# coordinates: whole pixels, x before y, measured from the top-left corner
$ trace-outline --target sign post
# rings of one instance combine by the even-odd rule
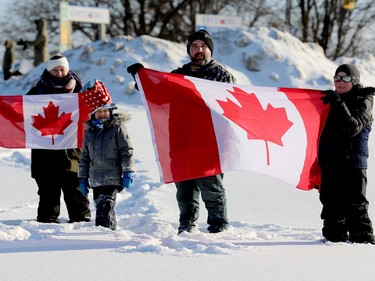
[[[60,2],[60,52],[62,52],[71,49],[72,45],[71,39],[72,27],[71,22],[68,18],[68,8],[69,6],[67,2]]]

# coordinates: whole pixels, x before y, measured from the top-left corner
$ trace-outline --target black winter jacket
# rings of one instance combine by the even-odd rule
[[[341,165],[346,163],[355,168],[366,169],[369,153],[368,142],[373,120],[372,112],[373,108],[373,96],[375,92],[375,88],[370,87],[364,88],[360,85],[354,86],[351,91],[340,95],[342,101],[331,103],[327,120],[319,141],[318,162],[320,166]]]
[[[221,66],[217,61],[213,60],[211,60],[208,64],[196,69],[193,67],[191,62],[184,65],[180,68],[173,70],[172,73],[182,74],[185,75],[214,81],[230,83],[235,83],[235,79],[231,73],[230,73]]]

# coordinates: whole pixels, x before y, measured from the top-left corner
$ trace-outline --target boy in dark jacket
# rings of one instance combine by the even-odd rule
[[[129,115],[120,113],[114,114],[112,110],[117,109],[116,105],[112,103],[109,91],[101,81],[88,82],[80,94],[84,101],[89,105],[91,112],[91,118],[86,123],[86,128],[81,156],[79,166],[79,175],[82,193],[87,196],[89,192],[89,188],[93,188],[93,196],[96,209],[96,226],[102,226],[115,230],[117,225],[114,208],[116,203],[117,192],[121,192],[123,188],[130,188],[134,178],[134,167],[133,148],[131,142],[125,123],[129,119]]]
[[[360,84],[360,73],[356,66],[348,64],[343,64],[337,68],[334,78],[335,91],[323,91],[322,101],[330,104],[329,114],[319,142],[318,162],[321,167],[321,177],[320,200],[323,205],[321,216],[323,223],[322,235],[330,242],[344,242],[348,240],[354,243],[368,243],[375,244],[375,240],[371,221],[368,214],[368,207],[369,203],[366,197],[367,175],[366,176],[367,162],[369,154],[368,141],[372,123],[373,96],[375,89],[371,87],[365,88]]]

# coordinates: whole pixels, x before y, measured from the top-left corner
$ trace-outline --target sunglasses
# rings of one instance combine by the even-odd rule
[[[340,82],[341,80],[346,83],[348,83],[352,81],[352,77],[350,76],[339,76],[337,75],[333,77],[335,83],[336,82]]]

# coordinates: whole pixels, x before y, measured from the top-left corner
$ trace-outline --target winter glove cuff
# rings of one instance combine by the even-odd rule
[[[131,186],[134,179],[134,177],[135,173],[133,172],[126,172],[123,174],[122,183],[123,188],[125,188],[129,189]]]
[[[80,189],[82,193],[84,196],[88,196],[89,192],[89,187],[90,189],[89,183],[87,178],[80,178],[79,181],[80,185]]]
[[[139,70],[140,69],[145,67],[140,63],[136,63],[131,65],[127,68],[127,72],[131,74],[135,80],[135,76]]]
[[[336,103],[341,101],[341,99],[339,95],[336,91],[330,90],[324,90],[326,91],[321,91],[321,94],[326,95],[320,98],[323,102],[325,104],[331,103]]]

